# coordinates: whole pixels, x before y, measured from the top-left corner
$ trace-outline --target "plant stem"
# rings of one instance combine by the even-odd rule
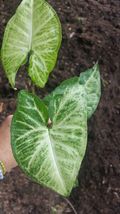
[[[78,214],[71,202],[66,198],[64,198],[67,203],[71,208],[73,210],[74,214]]]

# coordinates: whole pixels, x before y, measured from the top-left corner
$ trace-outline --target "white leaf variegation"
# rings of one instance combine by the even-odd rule
[[[71,87],[71,85],[72,85],[76,86],[78,83],[83,86],[86,92],[87,111],[87,115],[88,119],[90,118],[95,111],[98,105],[100,99],[101,93],[101,82],[100,78],[99,65],[97,64],[95,64],[92,68],[80,74],[80,77],[74,77],[67,80],[63,81],[61,85],[56,88],[53,92],[44,98],[44,103],[48,106],[49,106],[52,98],[55,94],[63,94],[66,87]]]
[[[8,23],[5,32],[2,47],[1,55],[2,61],[5,71],[10,83],[14,88],[15,84],[15,80],[16,74],[21,65],[22,65],[29,61],[28,73],[32,80],[36,85],[40,87],[44,87],[44,86],[47,81],[50,71],[51,72],[55,65],[59,48],[61,43],[61,27],[59,19],[56,13],[50,5],[44,0],[23,0],[17,9],[15,14]]]
[[[49,108],[50,113],[52,110],[51,119],[52,125],[50,122],[48,110],[44,103],[35,96],[24,91],[20,92],[18,101],[18,105],[17,110],[13,118],[11,129],[11,134],[12,138],[11,141],[14,155],[16,160],[23,171],[35,181],[43,185],[52,189],[60,194],[64,196],[68,196],[74,186],[80,167],[82,161],[85,153],[87,141],[87,117],[85,96],[86,96],[83,86],[78,85],[76,86],[69,87],[64,90],[64,94],[60,95],[55,95],[51,101]]]
[[[72,87],[76,88],[78,87],[79,79],[78,77],[74,77],[72,78],[71,78],[62,82],[53,92],[46,96],[43,100],[46,106],[47,105],[49,107],[51,106],[53,99],[53,97],[57,97],[59,96],[61,97],[65,92],[66,88],[69,89]],[[49,113],[51,119],[51,116],[53,108],[50,108],[50,112]]]
[[[80,74],[79,83],[84,86],[87,96],[87,115],[88,119],[90,118],[95,111],[98,105],[100,99],[101,93],[101,82],[100,77],[99,66],[97,62],[91,69],[89,69],[86,71]]]

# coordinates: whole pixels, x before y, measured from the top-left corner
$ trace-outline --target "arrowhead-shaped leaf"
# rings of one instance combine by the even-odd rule
[[[55,65],[59,48],[61,43],[61,27],[59,19],[56,13],[50,5],[44,0],[23,0],[17,10],[15,14],[11,19],[8,24],[5,31],[2,48],[1,54],[2,58],[2,62],[7,76],[12,87],[16,86],[15,85],[15,80],[16,74],[21,65],[22,65],[29,61],[29,66],[28,71],[29,75],[34,83],[39,87],[43,87],[47,81],[50,72],[51,72]]]
[[[72,86],[67,88],[62,95],[55,94],[49,108],[53,108],[48,110],[44,103],[35,96],[24,91],[19,94],[18,107],[13,119],[12,123],[11,132],[12,139],[11,139],[13,151],[15,157],[19,165],[25,173],[29,176],[35,181],[50,188],[64,196],[68,196],[74,186],[80,167],[82,161],[85,153],[87,141],[87,117],[85,96],[86,96],[83,86],[78,85],[76,86]],[[52,124],[50,123],[48,111],[52,110],[51,120]]]
[[[43,100],[46,105],[50,107],[53,101],[53,97],[58,96],[60,96],[61,97],[64,93],[67,87],[67,89],[69,89],[74,86],[75,87],[77,88],[79,83],[79,79],[78,77],[74,77],[72,78],[71,78],[62,82],[53,92],[46,96]],[[50,108],[51,111],[53,108]],[[50,113],[51,115],[51,112]]]
[[[98,64],[95,64],[92,68],[87,70],[87,71],[81,73],[80,76],[81,77],[74,77],[69,79],[62,82],[61,85],[56,88],[53,92],[44,98],[44,102],[48,107],[50,104],[50,102],[52,98],[55,94],[63,94],[66,87],[71,87],[71,85],[75,85],[74,86],[79,83],[81,86],[82,84],[85,90],[87,95],[86,99],[87,103],[87,115],[88,119],[90,118],[95,111],[98,105],[100,99],[101,93],[101,84],[99,68]]]

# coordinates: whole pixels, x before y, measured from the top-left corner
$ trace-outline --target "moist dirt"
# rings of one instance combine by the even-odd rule
[[[59,214],[74,213],[70,205],[70,202],[78,214],[120,214],[120,0],[68,0],[62,1],[48,0],[56,10],[59,15],[62,24],[63,32],[63,39],[61,48],[56,66],[50,77],[46,87],[42,90],[32,86],[30,80],[27,76],[27,69],[24,65],[20,70],[16,80],[16,87],[19,89],[15,92],[10,86],[1,65],[0,66],[0,122],[2,122],[7,115],[14,113],[16,106],[16,101],[19,90],[24,89],[34,90],[38,96],[43,97],[50,92],[64,80],[73,76],[78,75],[86,69],[92,66],[98,59],[100,66],[102,85],[102,95],[100,103],[97,110],[94,115],[88,123],[89,130],[87,151],[79,174],[79,186],[72,191],[69,201],[55,193],[30,181],[21,171],[18,167],[10,173],[6,175],[5,180],[0,185],[0,214],[51,214],[55,213]],[[2,39],[6,24],[15,11],[21,0],[0,0],[0,48],[2,43]]]

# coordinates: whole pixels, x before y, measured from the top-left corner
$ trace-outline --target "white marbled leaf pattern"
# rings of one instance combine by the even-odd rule
[[[53,92],[44,98],[44,101],[47,106],[49,106],[52,98],[55,94],[63,94],[66,87],[71,87],[71,85],[77,85],[78,83],[83,86],[86,92],[87,98],[86,96],[87,106],[87,116],[89,120],[91,116],[92,116],[96,109],[99,103],[101,95],[101,85],[100,74],[99,65],[96,63],[93,67],[80,74],[80,77],[73,77],[69,79],[62,82],[62,84],[56,88]]]
[[[47,81],[50,72],[51,72],[55,65],[59,49],[61,42],[62,35],[61,31],[61,27],[59,19],[56,13],[50,5],[44,0],[23,0],[17,9],[15,14],[8,23],[5,32],[2,46],[1,55],[3,66],[10,83],[14,88],[15,84],[15,80],[16,74],[21,65],[22,65],[29,61],[28,70],[29,75],[34,83],[39,87],[43,87]]]
[[[20,92],[18,102],[18,106],[12,122],[11,133],[12,138],[11,140],[13,151],[15,158],[19,165],[25,173],[35,181],[43,185],[52,189],[60,194],[64,196],[68,196],[74,186],[80,167],[82,161],[85,153],[87,142],[87,116],[85,94],[84,88],[78,84],[77,86],[67,87],[63,95],[55,95],[51,103],[49,111],[45,105],[40,99],[35,96],[24,91]],[[51,115],[52,126],[48,128],[49,113],[48,112],[52,110],[52,117]]]
[[[87,116],[89,120],[95,111],[99,103],[101,95],[101,81],[100,77],[99,66],[97,62],[93,67],[84,72],[80,74],[79,83],[84,86],[87,96]]]

